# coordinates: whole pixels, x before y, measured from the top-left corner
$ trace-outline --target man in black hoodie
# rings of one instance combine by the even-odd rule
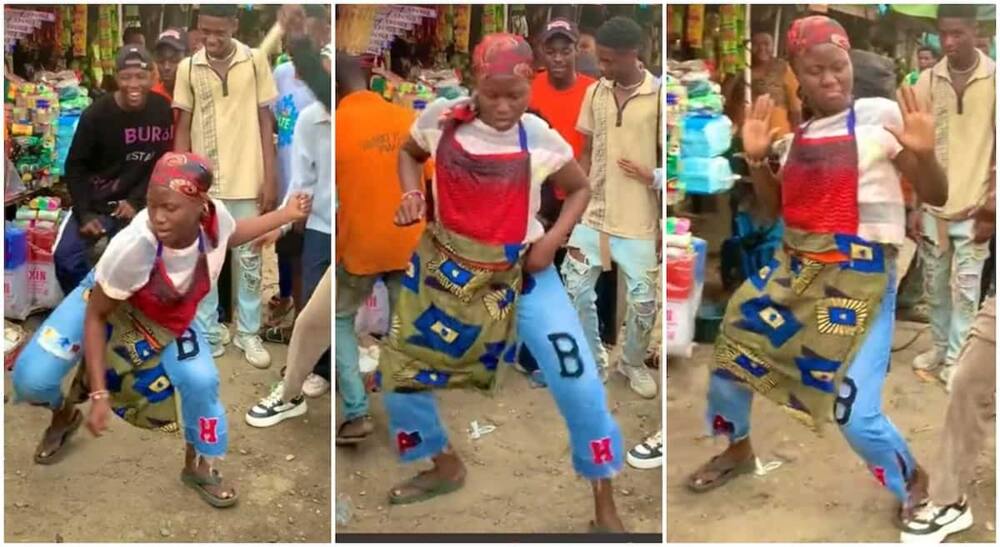
[[[67,157],[64,177],[72,199],[73,209],[61,232],[54,256],[57,277],[64,293],[69,294],[88,273],[99,257],[104,244],[144,207],[148,180],[155,162],[167,151],[172,140],[172,116],[170,104],[161,96],[151,92],[153,59],[142,46],[128,45],[119,50],[116,62],[117,91],[99,98],[83,112]]]

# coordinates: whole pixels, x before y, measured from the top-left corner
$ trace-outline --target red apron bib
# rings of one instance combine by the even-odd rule
[[[807,125],[797,130],[789,155],[783,170],[781,188],[783,216],[787,227],[812,234],[830,234],[857,235],[859,222],[858,203],[858,154],[855,131],[855,112],[852,104],[847,117],[848,135],[807,139],[804,135]]]
[[[435,199],[439,221],[444,227],[461,235],[492,245],[522,244],[527,232],[531,186],[531,171],[526,132],[521,122],[517,123],[521,150],[515,153],[479,155],[470,153],[464,149],[454,136],[460,124],[456,119],[445,122],[443,134],[436,151],[436,186]]]
[[[199,232],[199,255],[192,281],[186,293],[179,292],[170,278],[162,258],[163,244],[159,241],[155,262],[147,284],[129,298],[128,302],[148,317],[179,337],[183,335],[195,317],[199,303],[211,290],[211,280],[202,236]]]

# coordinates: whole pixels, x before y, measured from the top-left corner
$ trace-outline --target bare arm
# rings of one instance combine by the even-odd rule
[[[106,390],[106,384],[105,380],[107,365],[105,357],[107,346],[106,326],[111,315],[122,302],[106,295],[99,283],[95,283],[86,306],[84,325],[84,351],[86,372],[90,391],[95,392]]]
[[[585,134],[583,147],[579,158],[577,158],[578,164],[585,175],[589,177],[591,165],[592,145],[592,135]]]
[[[905,87],[897,91],[898,101],[902,114],[903,128],[886,126],[886,130],[894,136],[903,148],[895,158],[894,163],[897,169],[911,182],[920,201],[933,206],[943,206],[948,198],[948,183],[946,174],[937,161],[934,151],[935,137],[934,120],[929,108],[918,100],[913,88]]]
[[[415,224],[424,218],[426,214],[426,199],[420,194],[422,186],[423,164],[430,158],[430,154],[419,145],[411,136],[400,149],[398,172],[403,198],[395,216],[394,223],[399,226],[407,226]]]
[[[774,221],[780,216],[781,208],[780,181],[778,177],[765,162],[758,166],[756,165],[749,167],[755,194],[761,207],[761,213],[767,220]]]
[[[550,236],[557,240],[560,244],[566,240],[584,213],[590,200],[591,192],[589,180],[579,164],[575,161],[570,161],[559,170],[553,174],[550,178],[566,195],[560,214],[545,236]]]
[[[236,222],[236,227],[228,243],[229,248],[233,248],[254,240],[285,225],[302,220],[308,217],[308,207],[303,215],[299,201],[306,195],[300,194],[289,199],[286,205],[280,209],[259,216],[242,219]]]
[[[174,148],[174,152],[191,152],[191,136],[192,114],[190,111],[180,109],[175,131]]]
[[[264,179],[261,191],[261,198],[260,207],[262,212],[272,211],[277,205],[277,189],[276,154],[274,136],[274,117],[269,107],[259,107],[258,118],[263,155]]]

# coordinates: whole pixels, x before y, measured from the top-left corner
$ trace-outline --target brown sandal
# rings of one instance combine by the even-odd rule
[[[752,473],[756,467],[756,457],[752,455],[747,459],[737,463],[724,462],[720,454],[713,457],[688,477],[686,484],[689,490],[696,493],[704,493],[722,486],[740,475]],[[714,479],[705,481],[700,477],[707,472],[714,472],[718,474]]]
[[[57,434],[53,432],[51,426],[47,428],[35,450],[34,459],[35,463],[45,465],[55,463],[69,439],[73,435],[83,422],[83,413],[78,409],[74,409],[74,414],[69,424],[58,435],[58,442],[51,452],[46,453],[45,450],[48,441],[54,438]]]
[[[374,430],[373,420],[371,416],[367,415],[345,421],[338,427],[336,441],[336,446],[344,446],[355,445],[360,443],[368,438]],[[345,435],[343,430],[349,425],[360,421],[362,425],[362,430],[361,434]]]

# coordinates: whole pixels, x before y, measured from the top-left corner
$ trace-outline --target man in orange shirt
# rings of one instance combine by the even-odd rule
[[[579,35],[575,24],[565,19],[557,18],[549,22],[541,38],[541,52],[545,71],[533,80],[529,109],[537,111],[572,147],[575,157],[579,157],[583,148],[584,136],[575,128],[586,90],[595,80],[590,77],[577,73],[576,67],[577,47]]]
[[[336,60],[336,177],[337,207],[336,238],[336,335],[335,358],[338,390],[342,398],[345,421],[337,429],[337,445],[355,444],[365,439],[374,430],[368,410],[368,400],[359,367],[358,342],[355,331],[355,317],[379,278],[384,278],[389,288],[391,307],[395,300],[396,290],[423,229],[423,223],[403,228],[394,225],[394,216],[403,196],[397,174],[398,157],[401,147],[407,140],[415,114],[410,110],[387,102],[379,95],[369,91],[357,58],[338,53]]]
[[[174,86],[178,64],[187,54],[187,37],[183,30],[175,28],[165,29],[159,36],[155,48],[155,60],[159,78],[152,91],[160,94],[169,100],[173,101]]]

